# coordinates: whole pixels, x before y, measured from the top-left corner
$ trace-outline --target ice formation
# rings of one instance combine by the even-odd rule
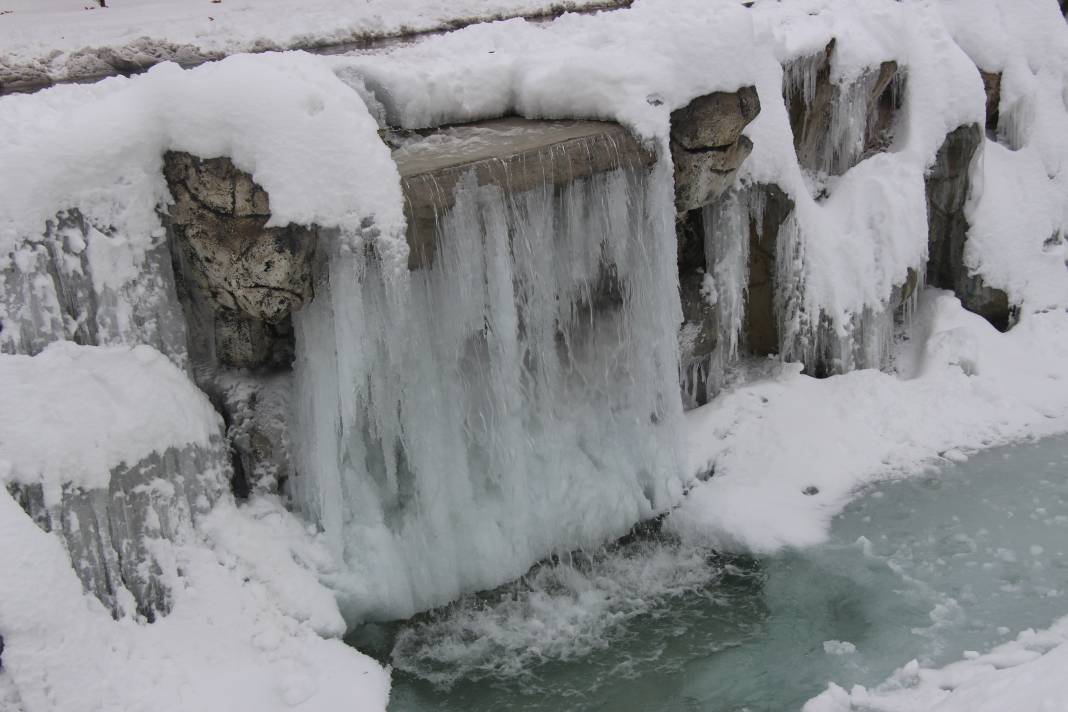
[[[297,315],[298,502],[323,528],[347,571],[335,583],[350,619],[401,617],[516,576],[549,552],[596,546],[679,500],[682,483],[675,438],[681,413],[676,380],[675,325],[679,322],[672,251],[671,184],[664,165],[653,170],[626,168],[577,180],[555,190],[550,180],[531,191],[511,195],[494,186],[477,186],[471,175],[457,186],[455,205],[438,218],[434,264],[403,279],[391,279],[376,261],[338,245],[317,288],[317,301]]]

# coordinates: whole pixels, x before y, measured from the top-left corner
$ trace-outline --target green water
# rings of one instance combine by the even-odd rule
[[[914,657],[934,666],[961,658],[965,650],[982,650],[1009,639],[1026,627],[1045,627],[1068,610],[1068,437],[986,451],[929,476],[885,483],[867,492],[837,518],[827,545],[763,558],[732,558],[685,546],[655,532],[597,554],[539,566],[521,581],[398,624],[366,626],[349,641],[394,666],[391,712],[566,711],[572,710],[651,711],[776,711],[797,709],[833,681],[843,686],[876,684]]]

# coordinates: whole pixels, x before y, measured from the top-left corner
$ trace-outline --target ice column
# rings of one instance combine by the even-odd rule
[[[454,206],[437,217],[435,258],[428,267],[396,275],[365,251],[335,242],[318,279],[315,302],[297,314],[296,415],[299,472],[294,483],[295,500],[321,527],[345,566],[334,582],[349,621],[405,616],[516,577],[547,554],[597,546],[678,501],[683,483],[677,445],[681,407],[678,395],[676,330],[682,317],[677,295],[671,175],[660,163],[654,169],[625,168],[512,194],[495,185],[478,185],[472,173],[457,184]]]

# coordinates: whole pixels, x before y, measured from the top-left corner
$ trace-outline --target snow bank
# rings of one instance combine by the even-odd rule
[[[797,364],[784,364],[778,377],[741,387],[686,415],[691,471],[715,474],[692,490],[681,507],[668,517],[667,526],[683,536],[724,550],[771,552],[787,546],[806,546],[824,541],[831,519],[863,484],[890,476],[912,474],[950,452],[975,450],[1026,437],[1035,437],[1068,431],[1068,387],[1061,370],[1068,353],[1068,316],[1063,309],[1026,316],[1012,331],[1002,335],[980,317],[963,310],[955,296],[932,289],[923,295],[910,340],[898,345],[897,374],[866,370],[820,380],[801,375]]]
[[[220,466],[205,456],[202,471],[168,471],[165,465],[133,467],[156,453],[197,446],[216,458],[221,421],[204,395],[163,355],[149,347],[89,347],[58,341],[36,356],[0,355],[0,389],[8,403],[0,415],[0,483],[42,487],[48,512],[35,522],[0,485],[0,628],[4,641],[0,702],[5,710],[28,712],[120,710],[239,710],[322,709],[384,710],[388,694],[388,673],[335,638],[346,629],[332,594],[317,582],[336,568],[322,540],[273,499],[259,499],[237,509],[228,493],[220,497]],[[168,613],[147,626],[134,615],[144,604],[129,597],[145,588],[162,590]],[[79,510],[82,490],[104,491],[103,509],[120,508],[122,512]],[[114,492],[121,463],[144,482]],[[196,503],[155,508],[181,489]],[[95,581],[110,576],[106,586],[97,587]]]
[[[409,129],[517,113],[528,118],[587,118],[619,121],[644,138],[667,138],[669,111],[684,106],[695,97],[718,90],[733,91],[754,81],[752,68],[763,52],[755,40],[750,12],[733,0],[639,0],[632,8],[594,16],[568,15],[542,26],[519,20],[471,27],[384,54],[328,58],[342,77],[366,86],[384,106],[389,123]]]
[[[112,468],[123,462],[131,466],[154,452],[193,444],[208,448],[212,436],[218,437],[222,422],[208,401],[180,369],[152,347],[85,347],[57,341],[37,356],[0,355],[0,389],[8,406],[0,410],[0,482],[44,485],[46,505],[57,505],[63,484],[87,489],[107,488]]]
[[[1064,671],[1068,665],[1068,618],[1063,618],[1045,631],[1025,630],[1013,641],[998,646],[987,653],[965,652],[965,659],[940,669],[924,669],[913,659],[881,685],[870,689],[857,685],[848,691],[832,683],[825,692],[808,702],[803,708],[804,712],[850,712],[854,710],[869,712],[910,712],[918,710],[936,710],[940,712],[998,712],[1011,709],[1015,712],[1047,712],[1064,709],[1068,691]]]
[[[30,75],[58,80],[115,72],[126,67],[142,67],[166,59],[192,63],[235,53],[322,46],[403,34],[443,29],[470,22],[581,9],[613,4],[602,0],[271,0],[230,0],[196,5],[182,0],[108,0],[106,9],[96,7],[97,3],[72,0],[7,0],[0,15],[0,77],[6,68],[15,77]]]
[[[384,711],[388,697],[388,672],[338,640],[323,639],[318,632],[340,630],[340,617],[330,597],[305,581],[309,576],[292,558],[287,561],[269,547],[279,539],[278,524],[291,516],[274,503],[262,503],[239,510],[222,504],[213,515],[211,536],[221,542],[249,536],[239,556],[222,543],[216,551],[197,543],[174,547],[171,552],[183,575],[172,587],[176,598],[171,614],[148,626],[126,619],[115,621],[95,599],[84,594],[58,538],[39,529],[4,490],[0,489],[0,569],[0,631],[4,637],[3,670],[0,674],[0,699],[11,712],[96,712],[100,710],[267,712],[278,709]],[[290,588],[289,600],[275,596],[278,584]]]

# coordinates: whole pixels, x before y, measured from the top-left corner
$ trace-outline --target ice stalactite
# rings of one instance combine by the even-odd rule
[[[784,66],[783,95],[790,114],[798,160],[804,169],[820,174],[841,175],[871,152],[884,148],[891,130],[894,113],[899,106],[904,76],[895,62],[888,61],[860,73],[854,77],[833,78],[832,61],[836,42],[832,41],[823,52],[795,59]]]
[[[434,261],[398,276],[373,256],[335,241],[318,278],[315,301],[295,316],[297,471],[292,490],[297,502],[323,529],[346,570],[333,582],[350,621],[404,616],[516,577],[550,552],[597,546],[678,500],[682,484],[677,445],[681,408],[678,397],[676,329],[681,317],[677,298],[670,171],[661,163],[651,171],[627,167],[556,185],[548,174],[542,186],[516,194],[478,183],[472,173],[456,185],[454,206],[436,216]]]
[[[896,316],[908,314],[919,290],[915,271],[884,305],[865,308],[857,313],[836,313],[814,299],[808,284],[805,237],[790,197],[773,185],[751,184],[733,190],[703,212],[703,223],[707,270],[705,292],[714,313],[708,327],[715,333],[708,341],[716,345],[706,353],[684,364],[681,377],[685,396],[694,397],[701,388],[713,395],[730,380],[731,367],[744,355],[766,356],[777,353],[783,361],[800,361],[809,375],[824,376],[865,368],[886,368],[889,364]]]

